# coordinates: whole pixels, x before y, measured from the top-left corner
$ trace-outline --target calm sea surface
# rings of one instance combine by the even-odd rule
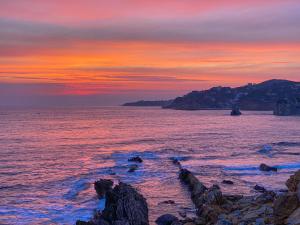
[[[300,168],[300,117],[277,117],[268,112],[244,112],[244,116],[236,117],[228,116],[229,111],[186,111],[164,110],[157,108],[148,108],[106,107],[108,108],[64,109],[0,109],[0,224],[74,224],[77,219],[90,219],[94,209],[103,207],[103,201],[98,201],[92,184],[98,178],[109,178],[130,183],[140,190],[147,199],[149,205],[151,221],[163,213],[170,212],[174,214],[181,210],[193,211],[193,206],[190,201],[188,191],[178,180],[178,169],[170,162],[170,157],[177,157],[185,167],[195,172],[206,185],[219,184],[225,193],[253,194],[253,185],[258,184],[274,190],[285,188],[284,182],[292,172]],[[135,155],[141,156],[145,161],[135,173],[128,173],[128,158]],[[279,168],[278,173],[261,172],[256,168],[263,162]],[[234,185],[221,185],[223,179],[234,180]],[[177,203],[173,205],[161,204],[161,201],[173,199]]]

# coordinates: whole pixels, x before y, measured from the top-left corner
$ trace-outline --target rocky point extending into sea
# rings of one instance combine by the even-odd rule
[[[286,181],[287,190],[277,193],[271,190],[267,190],[257,184],[254,188],[261,193],[251,196],[245,196],[232,193],[231,195],[223,194],[221,189],[218,185],[214,185],[207,187],[190,171],[182,167],[179,160],[173,158],[173,162],[178,168],[178,176],[183,185],[187,185],[190,191],[192,200],[197,211],[196,215],[192,219],[183,213],[181,218],[168,214],[161,215],[155,222],[159,225],[256,225],[263,225],[267,224],[280,225],[300,225],[300,169]],[[99,179],[94,185],[98,197],[106,199],[105,207],[103,211],[95,213],[94,218],[87,222],[83,221],[77,221],[76,225],[149,225],[147,201],[132,185],[120,182],[114,186],[113,180]],[[261,163],[260,170],[277,172],[274,168]],[[233,181],[227,180],[222,181],[229,185],[234,185]],[[142,162],[140,158],[130,159]],[[175,204],[174,200],[169,201]]]

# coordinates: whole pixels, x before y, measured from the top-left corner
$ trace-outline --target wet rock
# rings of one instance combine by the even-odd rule
[[[273,202],[276,195],[276,193],[272,191],[269,191],[265,190],[262,194],[254,198],[254,202],[257,204],[263,204]]]
[[[184,211],[179,211],[178,213],[182,218],[186,218],[187,217],[187,213]]]
[[[132,165],[130,165],[128,171],[129,172],[131,173],[136,171],[138,169],[138,165],[134,164]]]
[[[108,222],[102,219],[99,219],[97,220],[86,222],[78,220],[76,223],[76,225],[110,225]]]
[[[243,198],[243,195],[223,195],[224,198],[230,201],[235,202]]]
[[[300,182],[300,170],[298,170],[294,175],[290,176],[290,177],[286,182],[286,186],[288,187],[289,191],[294,192],[296,192],[299,184]]]
[[[265,225],[265,222],[263,218],[257,218],[255,221],[255,225]]]
[[[278,196],[278,197],[274,202],[274,215],[276,224],[283,224],[284,220],[290,216],[293,212],[295,210],[296,210],[299,205],[299,201],[296,193],[288,193]]]
[[[142,163],[143,161],[141,157],[137,156],[133,157],[132,157],[127,160],[130,162],[135,162]]]
[[[179,177],[181,181],[188,185],[191,191],[191,196],[193,201],[196,206],[198,205],[198,198],[202,196],[202,195],[207,189],[207,187],[198,180],[189,170],[185,169],[181,169],[180,172]]]
[[[259,169],[262,171],[268,171],[266,172],[272,171],[277,172],[277,168],[275,167],[269,166],[263,163],[261,165],[260,163]]]
[[[234,224],[230,221],[226,219],[219,219],[215,225],[232,225]]]
[[[224,184],[233,185],[235,183],[233,181],[229,180],[223,180],[222,183]]]
[[[118,221],[113,221],[112,225],[130,225],[128,221],[124,220],[116,220]]]
[[[178,218],[176,216],[169,214],[165,214],[161,216],[155,221],[157,225],[172,225],[173,223],[178,221],[179,222]]]
[[[300,208],[297,209],[290,215],[286,221],[286,224],[289,225],[299,225],[300,223]]]
[[[92,222],[87,222],[79,220],[77,220],[76,223],[76,225],[96,225]]]
[[[158,203],[160,204],[175,204],[175,201],[171,200],[167,200],[165,201]]]
[[[180,161],[176,158],[171,158],[172,163],[175,165],[181,166],[179,165],[181,165]]]
[[[102,214],[102,219],[103,219],[111,223],[115,221],[126,221],[122,223],[124,224],[128,222],[129,225],[149,225],[148,218],[148,207],[145,198],[140,194],[131,186],[124,183],[121,183],[115,187],[112,191],[107,193],[106,204],[105,208]]]
[[[224,202],[222,193],[219,186],[218,185],[214,185],[206,191],[204,193],[202,196],[203,200],[205,204],[216,205],[220,205]]]
[[[233,105],[232,107],[231,116],[238,116],[243,114],[241,113],[239,107],[237,105]]]
[[[255,185],[254,187],[254,191],[255,190],[259,192],[264,192],[267,190],[265,188],[259,185]]]
[[[106,179],[101,179],[99,180],[94,183],[94,187],[99,198],[103,198],[108,191],[112,190],[113,182],[112,180]]]

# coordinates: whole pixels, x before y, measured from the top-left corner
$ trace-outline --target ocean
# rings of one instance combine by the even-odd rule
[[[176,214],[183,210],[192,214],[194,210],[188,190],[178,179],[178,169],[170,159],[175,158],[179,159],[184,167],[193,171],[202,182],[208,186],[218,183],[224,193],[250,195],[254,194],[253,185],[258,184],[275,191],[285,188],[285,181],[295,170],[300,169],[300,116],[281,117],[273,116],[271,112],[243,112],[243,116],[235,117],[229,116],[230,111],[190,111],[164,110],[157,107],[142,108],[134,107],[97,107],[89,108],[0,109],[0,224],[75,224],[77,219],[86,220],[91,218],[95,209],[101,209],[106,202],[98,200],[93,185],[94,181],[101,178],[107,178],[132,184],[147,198],[151,222],[164,213]],[[129,174],[128,169],[131,163],[127,159],[133,156],[140,156],[144,161],[135,172]],[[258,168],[261,162],[278,168],[278,172],[261,172]],[[221,184],[224,179],[234,181],[233,185]],[[175,204],[166,204],[161,202],[174,199]]]

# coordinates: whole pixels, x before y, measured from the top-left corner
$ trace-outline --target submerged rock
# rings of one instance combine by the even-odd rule
[[[275,167],[269,166],[263,163],[261,165],[260,163],[259,169],[262,171],[269,171],[267,172],[272,171],[277,172],[277,168]]]
[[[254,191],[255,190],[259,192],[266,192],[267,190],[262,186],[256,184],[254,187]]]
[[[170,205],[175,204],[175,201],[171,200],[170,200],[166,200],[159,203],[160,204],[172,204]]]
[[[111,190],[113,185],[113,181],[112,181],[108,179],[101,179],[99,180],[94,183],[94,187],[99,198],[103,198],[107,192]]]
[[[176,223],[174,222],[179,222],[178,218],[176,216],[169,214],[165,214],[156,219],[156,221],[155,221],[157,225],[172,225],[173,223],[173,225]]]
[[[130,165],[129,168],[128,172],[134,172],[138,169],[138,165],[134,164],[132,165]]]
[[[235,183],[233,181],[229,180],[223,180],[222,183],[224,184],[233,185]]]
[[[143,161],[141,157],[137,156],[133,157],[132,157],[127,160],[130,162],[135,162],[142,163]]]

